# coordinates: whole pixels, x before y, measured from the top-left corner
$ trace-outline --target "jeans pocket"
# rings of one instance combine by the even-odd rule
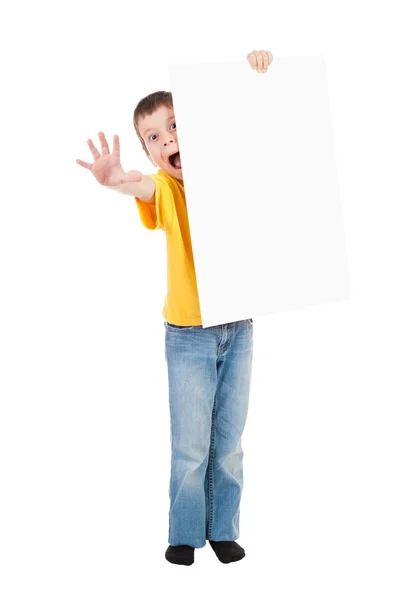
[[[164,321],[164,324],[167,329],[174,330],[185,330],[192,329],[195,327],[193,326],[181,326],[169,323],[170,322]]]

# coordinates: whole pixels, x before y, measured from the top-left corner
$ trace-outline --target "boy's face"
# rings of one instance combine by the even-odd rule
[[[139,118],[137,124],[139,132],[145,142],[148,152],[148,156],[153,165],[159,168],[176,179],[183,180],[178,143],[174,113],[174,109],[164,106],[160,106],[152,115],[148,115]],[[171,161],[170,161],[171,155],[175,155]]]

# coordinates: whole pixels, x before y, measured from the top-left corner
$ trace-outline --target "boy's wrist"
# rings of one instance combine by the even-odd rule
[[[142,174],[142,178],[140,182],[126,182],[121,184],[117,186],[105,186],[110,189],[114,190],[123,194],[132,196],[137,197],[145,201],[151,200],[155,192],[155,184],[151,177]],[[126,172],[126,176],[128,176],[130,172]],[[138,171],[133,171],[136,173]]]

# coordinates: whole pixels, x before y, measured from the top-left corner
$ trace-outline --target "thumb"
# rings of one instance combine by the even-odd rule
[[[122,179],[122,183],[132,182],[133,183],[137,183],[141,181],[142,179],[142,175],[141,171],[133,170],[123,174]]]

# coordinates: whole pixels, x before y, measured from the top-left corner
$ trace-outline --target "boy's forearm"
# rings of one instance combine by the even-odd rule
[[[142,175],[142,180],[139,182],[130,182],[124,183],[118,186],[107,186],[107,187],[123,194],[137,197],[144,201],[150,201],[154,195],[155,191],[155,184],[153,180],[149,177],[145,175]]]

